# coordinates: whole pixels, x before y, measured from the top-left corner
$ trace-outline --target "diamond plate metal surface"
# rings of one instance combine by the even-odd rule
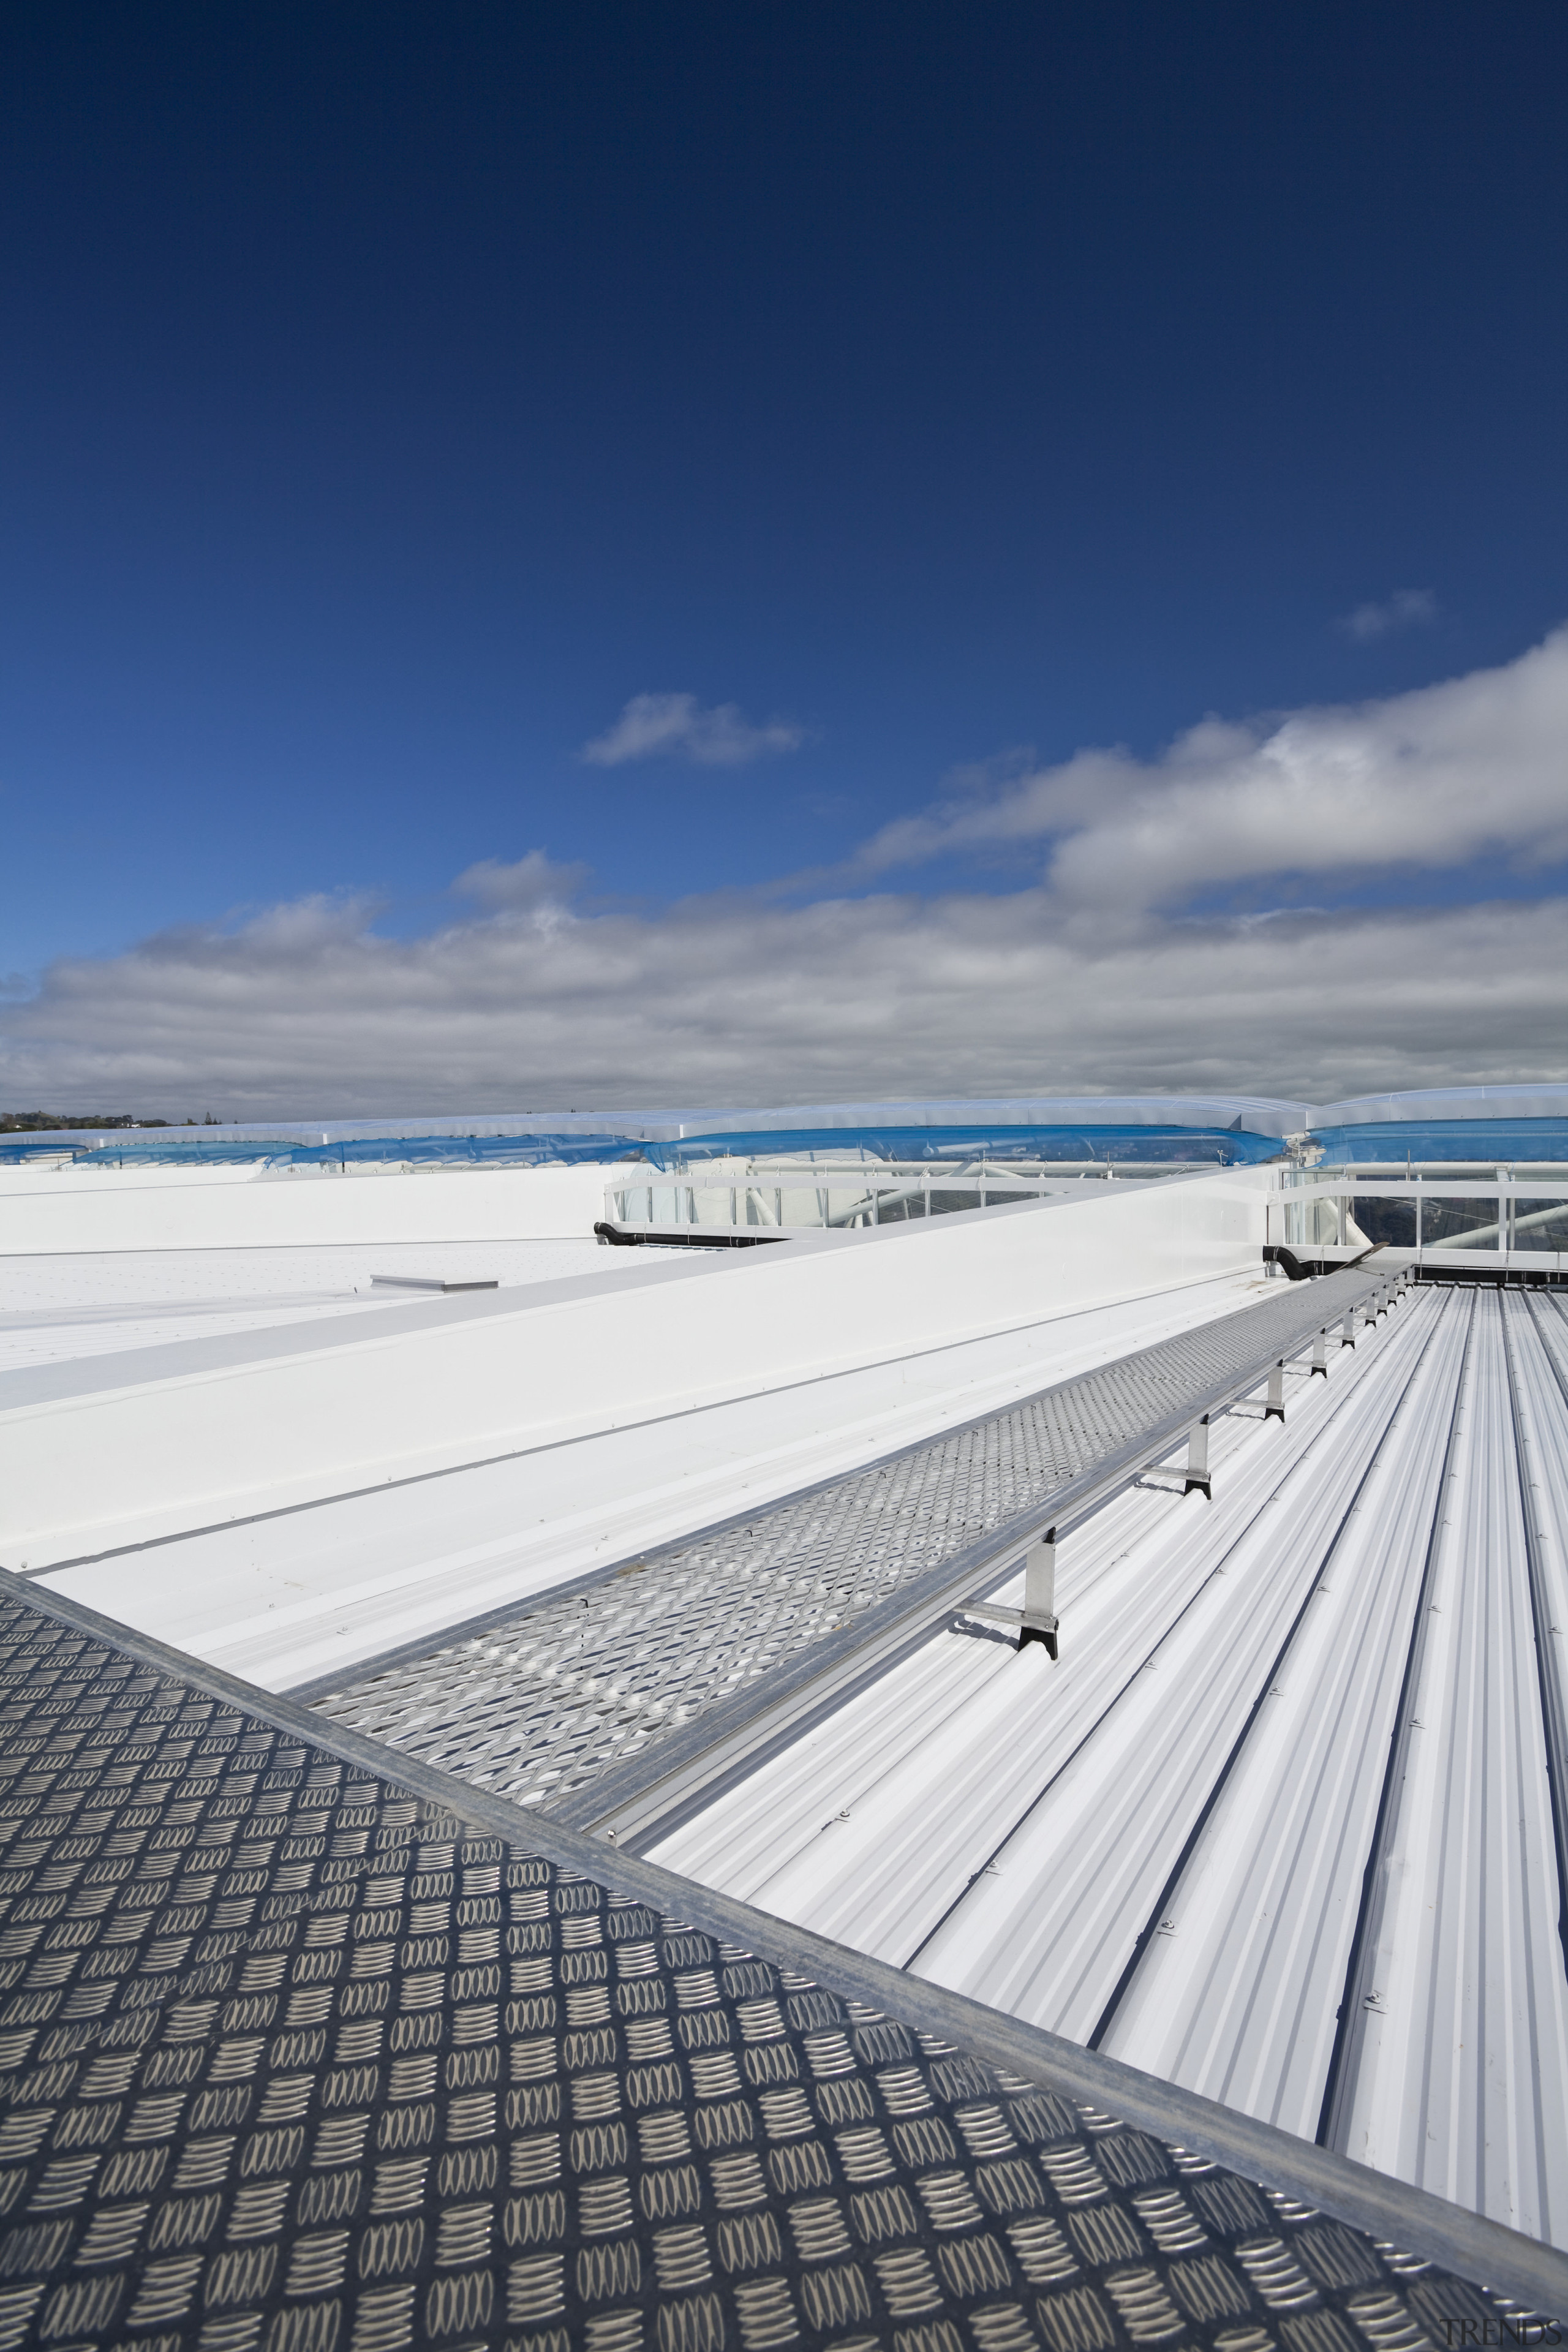
[[[1374,1278],[1350,1272],[1289,1291],[1068,1381],[936,1441],[520,1606],[515,1612],[328,1689],[311,1685],[310,1702],[327,1716],[528,1806],[564,1800],[800,1654],[992,1531],[1031,1511],[1198,1397],[1341,1317]]]
[[[1083,2108],[500,1837],[479,1838],[416,1796],[22,1602],[0,1598],[0,2352],[110,2345],[176,2352],[382,2352],[500,2345],[528,2352],[768,2352],[799,2344],[929,2352],[1111,2352],[1121,2346],[1212,2345],[1216,2352],[1414,2352],[1425,2343],[1493,2341],[1513,2305],[1103,2115]]]

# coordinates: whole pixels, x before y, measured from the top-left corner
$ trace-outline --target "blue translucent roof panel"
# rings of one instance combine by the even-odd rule
[[[1415,1161],[1496,1162],[1500,1164],[1568,1161],[1568,1118],[1467,1118],[1425,1121],[1404,1119],[1320,1128],[1312,1130],[1330,1164]]]
[[[639,1147],[647,1160],[660,1167],[725,1156],[768,1158],[809,1152],[839,1157],[858,1155],[892,1161],[967,1160],[979,1158],[1091,1160],[1129,1164],[1178,1160],[1228,1166],[1278,1158],[1282,1150],[1278,1138],[1244,1131],[1240,1127],[1193,1128],[1176,1125],[1034,1125],[868,1126],[724,1130]]]

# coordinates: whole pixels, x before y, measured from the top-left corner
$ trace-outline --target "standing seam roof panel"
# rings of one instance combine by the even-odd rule
[[[1121,1979],[1154,1901],[1214,1786],[1217,1773],[1271,1675],[1279,1648],[1310,1594],[1323,1547],[1350,1506],[1422,1344],[1427,1309],[1396,1321],[1384,1351],[1384,1383],[1373,1384],[1366,1412],[1342,1414],[1342,1444],[1326,1474],[1300,1463],[1211,1578],[1193,1609],[1121,1697],[1087,1751],[1075,1759],[995,1859],[995,1874],[980,1881],[918,1958],[918,1971],[1081,2041],[1089,2041]]]
[[[1048,1669],[1037,1644],[1020,1654],[1005,1636],[942,1632],[827,1720],[727,1790],[650,1849],[659,1859],[892,1960],[911,1963],[991,1857],[1043,1801],[1085,1741],[1091,1742],[1215,1575],[1215,1553],[1242,1539],[1283,1479],[1377,1376],[1382,1355],[1404,1323],[1401,1316],[1337,1358],[1331,1380],[1300,1381],[1283,1426],[1233,1413],[1210,1433],[1215,1502],[1150,1485],[1132,1488],[1073,1532],[1058,1555],[1058,1601],[1067,1639],[1060,1664]],[[927,1683],[972,1685],[975,1653],[988,1662],[984,1698],[934,1725]]]
[[[999,1631],[943,1631],[803,1739],[786,1748],[650,1849],[661,1860],[895,1961],[910,1962],[961,1899],[978,1870],[1016,1828],[1138,1675],[1212,1577],[1215,1543],[1227,1527],[1239,1535],[1351,1385],[1367,1378],[1376,1356],[1366,1347],[1349,1358],[1331,1391],[1314,1383],[1295,1400],[1287,1429],[1230,1415],[1211,1433],[1214,1503],[1153,1485],[1133,1487],[1075,1531],[1058,1551],[1057,1599],[1068,1638],[1054,1668],[1037,1643],[1021,1652]],[[981,1698],[933,1726],[934,1690],[959,1683],[967,1693],[982,1674]],[[888,1718],[874,1740],[867,1710]],[[1019,1602],[1021,1577],[997,1597]]]
[[[1433,1621],[1413,1712],[1421,1732],[1413,1741],[1394,1846],[1394,1864],[1359,2071],[1345,2129],[1344,2152],[1522,2230],[1561,2242],[1568,2234],[1568,1991],[1557,1927],[1560,1895],[1500,1297],[1481,1292],[1455,1499],[1432,1599]]]
[[[1436,1304],[1429,1348],[1390,1426],[1388,1443],[1332,1558],[1281,1674],[1282,1697],[1261,1712],[1172,1899],[1174,1934],[1154,1937],[1100,2046],[1125,2059],[1310,2137],[1318,2122],[1400,1686],[1465,1351],[1469,1304],[1452,1292]]]

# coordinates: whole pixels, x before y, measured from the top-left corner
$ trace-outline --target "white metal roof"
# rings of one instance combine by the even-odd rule
[[[0,1370],[169,1344],[176,1340],[318,1322],[406,1303],[413,1293],[373,1286],[378,1275],[494,1282],[510,1291],[580,1274],[623,1277],[633,1270],[627,1255],[603,1249],[591,1237],[517,1241],[362,1244],[334,1246],[128,1250],[0,1256]]]
[[[975,1618],[947,1625],[659,1843],[657,1860],[765,1910],[1510,2222],[1568,2244],[1568,2012],[1562,1840],[1547,1765],[1560,1755],[1568,1589],[1568,1318],[1555,1297],[1423,1290],[1319,1380],[1293,1377],[1284,1429],[1243,1407],[1213,1433],[1214,1504],[1150,1476],[1065,1539],[1058,1570],[1061,1664]],[[269,1247],[137,1247],[0,1255],[0,1440],[15,1470],[52,1427],[98,1536],[31,1555],[56,1591],[275,1688],[305,1682],[848,1469],[1260,1296],[1263,1171],[1132,1202],[944,1220],[748,1269],[598,1250],[585,1235],[288,1243],[312,1189],[228,1184],[212,1213],[272,1219]],[[456,1185],[316,1187],[355,1214],[440,1216],[492,1178]],[[389,1272],[499,1281],[496,1298],[382,1304],[370,1277]],[[219,1391],[238,1436],[204,1498]],[[278,1490],[243,1503],[247,1449],[277,1464]],[[413,1458],[425,1424],[443,1416],[442,1453]],[[340,1391],[355,1407],[316,1446]]]
[[[492,1444],[443,1475],[389,1485],[346,1473],[335,1491],[309,1505],[216,1525],[213,1511],[194,1509],[185,1528],[150,1544],[73,1544],[70,1554],[101,1554],[49,1574],[58,1589],[273,1687],[288,1687],[737,1510],[761,1505],[812,1479],[874,1459],[897,1445],[1221,1313],[1262,1292],[1258,1276],[1173,1287],[913,1360],[900,1356],[835,1377],[783,1384],[597,1433],[563,1447],[547,1437],[498,1459]],[[304,1328],[324,1345],[439,1308],[363,1308],[359,1319]],[[647,1253],[595,1250],[600,1265],[649,1274]],[[714,1260],[670,1253],[680,1276],[721,1270]],[[159,1366],[162,1349],[136,1361]],[[254,1344],[279,1345],[275,1331]],[[523,1324],[518,1346],[533,1344]]]
[[[1214,1438],[1215,1500],[1134,1490],[1061,1547],[1062,1663],[974,1629],[948,1631],[651,1851],[666,1865],[1310,2137],[1318,2134],[1339,2044],[1338,2144],[1360,2158],[1560,2243],[1568,2239],[1568,1981],[1521,1497],[1535,1466],[1558,1675],[1568,1612],[1568,1402],[1552,1365],[1568,1368],[1568,1327],[1554,1301],[1536,1308],[1484,1290],[1422,1293],[1324,1381],[1300,1382],[1284,1429],[1233,1415]],[[1430,1627],[1408,1697],[1413,1731],[1377,1875],[1387,1890],[1365,1972],[1363,2031],[1339,2032],[1418,1606]],[[1504,1347],[1506,1316],[1530,1461],[1517,1445]]]

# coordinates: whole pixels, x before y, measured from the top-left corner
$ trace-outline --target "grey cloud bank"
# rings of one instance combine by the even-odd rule
[[[1028,1091],[1234,1090],[1321,1099],[1387,1088],[1568,1076],[1568,898],[1219,917],[1192,912],[1195,894],[1222,879],[1449,869],[1498,848],[1528,868],[1568,855],[1568,631],[1504,667],[1354,709],[1308,709],[1252,730],[1205,721],[1154,763],[1104,751],[965,796],[887,829],[863,853],[866,876],[961,848],[1025,856],[1042,877],[1008,890],[832,896],[795,907],[732,892],[690,899],[660,912],[575,910],[582,873],[538,852],[469,866],[454,887],[474,910],[412,940],[380,937],[371,901],[322,895],[270,910],[239,929],[186,926],[116,957],[58,961],[34,999],[0,1010],[0,1099],[180,1112],[192,1101],[236,1116],[285,1116],[330,1100],[342,1117],[471,1104],[726,1099],[734,1102]]]
[[[194,1087],[214,1110],[281,1116],[330,1100],[343,1117],[420,1106],[437,1112],[484,1098],[523,1106],[668,1098],[767,1100],[1046,1091],[1230,1089],[1323,1099],[1389,1087],[1568,1076],[1568,902],[1203,924],[1131,923],[1116,931],[1068,920],[1044,891],[994,898],[881,897],[771,911],[743,902],[694,902],[658,919],[503,913],[408,942],[346,932],[331,908],[311,937],[309,909],[290,909],[290,951],[255,930],[157,940],[120,959],[57,964],[40,997],[7,1022],[0,1084],[12,1102],[119,1102],[147,1112],[183,1106]]]

